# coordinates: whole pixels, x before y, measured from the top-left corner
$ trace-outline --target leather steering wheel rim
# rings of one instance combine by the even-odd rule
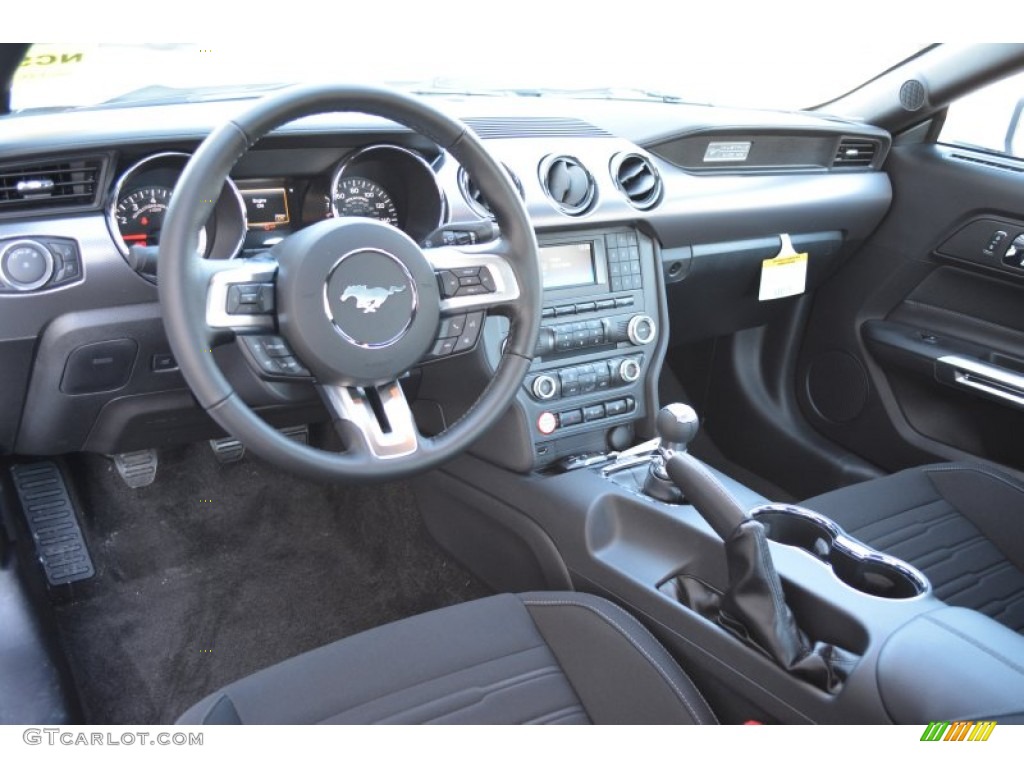
[[[198,148],[180,177],[165,218],[159,253],[159,295],[168,341],[184,377],[201,406],[223,428],[259,456],[292,471],[321,479],[348,481],[386,480],[425,471],[461,453],[505,413],[526,376],[539,330],[542,297],[537,242],[524,205],[506,172],[465,125],[411,96],[389,90],[362,86],[327,85],[294,87],[264,98],[235,118],[216,129]],[[325,112],[357,112],[382,117],[415,130],[452,155],[474,179],[492,207],[501,234],[499,251],[511,268],[518,286],[518,298],[489,310],[510,318],[510,334],[495,373],[472,406],[437,437],[419,437],[415,450],[406,456],[383,459],[358,449],[358,436],[350,424],[335,422],[350,448],[342,453],[327,452],[292,441],[268,425],[236,393],[215,362],[211,349],[226,336],[207,325],[207,293],[215,265],[195,254],[197,234],[211,212],[226,178],[240,157],[263,136],[290,121]]]

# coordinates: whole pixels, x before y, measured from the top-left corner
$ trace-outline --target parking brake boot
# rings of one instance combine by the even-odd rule
[[[858,660],[855,655],[827,643],[812,643],[797,625],[794,615],[786,602],[779,576],[774,566],[762,523],[751,519],[733,496],[702,463],[687,453],[668,450],[664,455],[666,472],[688,503],[692,504],[724,542],[729,585],[720,594],[711,586],[687,576],[676,576],[661,589],[756,646],[793,674],[827,691],[835,691]],[[670,417],[664,408],[658,419],[659,429]]]

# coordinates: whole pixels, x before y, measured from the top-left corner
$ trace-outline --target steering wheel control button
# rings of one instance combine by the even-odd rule
[[[264,315],[271,314],[275,311],[274,286],[270,283],[240,283],[229,285],[227,294],[225,311],[230,315]]]
[[[460,336],[465,328],[466,315],[458,315],[446,318],[442,321],[438,338],[441,339]]]
[[[540,414],[537,420],[537,428],[540,433],[544,435],[548,435],[553,433],[558,428],[559,424],[558,419],[553,412],[545,411]]]
[[[456,295],[460,286],[460,280],[452,271],[444,270],[438,273],[438,278],[441,294],[445,298],[450,298]]]
[[[309,371],[302,366],[294,357],[288,356],[282,357],[274,358],[281,370],[290,375],[299,376],[309,376]]]
[[[48,282],[54,273],[54,258],[48,249],[40,243],[32,240],[18,240],[4,246],[0,256],[0,271],[4,280],[9,286],[18,291],[30,291],[38,289]]]
[[[291,376],[302,377],[310,377],[310,373],[295,357],[293,352],[288,345],[282,338],[275,336],[240,336],[241,341],[259,370],[268,376],[281,377]]]
[[[454,352],[458,338],[446,338],[437,340],[430,353],[430,358],[439,358],[448,356]]]
[[[474,312],[467,315],[463,331],[456,344],[455,351],[460,352],[467,351],[473,348],[477,341],[483,324],[484,316],[483,312]]]
[[[402,338],[413,322],[417,306],[417,291],[412,276],[400,260],[385,251],[367,249],[353,252],[340,259],[331,272],[326,283],[324,301],[327,313],[334,325],[345,339],[354,345],[365,348],[380,348],[390,346]]]
[[[479,276],[480,284],[490,293],[494,293],[496,290],[496,285],[492,274],[489,268],[485,267],[481,267]]]

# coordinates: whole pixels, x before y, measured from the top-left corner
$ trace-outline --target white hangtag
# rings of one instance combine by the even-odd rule
[[[758,298],[761,302],[798,295],[805,291],[808,260],[808,252],[796,253],[788,234],[782,233],[780,237],[782,242],[779,253],[773,258],[763,260]]]

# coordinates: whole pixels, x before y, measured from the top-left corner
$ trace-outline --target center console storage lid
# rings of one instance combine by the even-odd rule
[[[896,723],[914,724],[942,721],[996,720],[1000,723],[1024,723],[1024,637],[978,612],[961,608],[947,607],[917,616],[891,635],[880,652],[877,669],[879,689],[886,709]]]

